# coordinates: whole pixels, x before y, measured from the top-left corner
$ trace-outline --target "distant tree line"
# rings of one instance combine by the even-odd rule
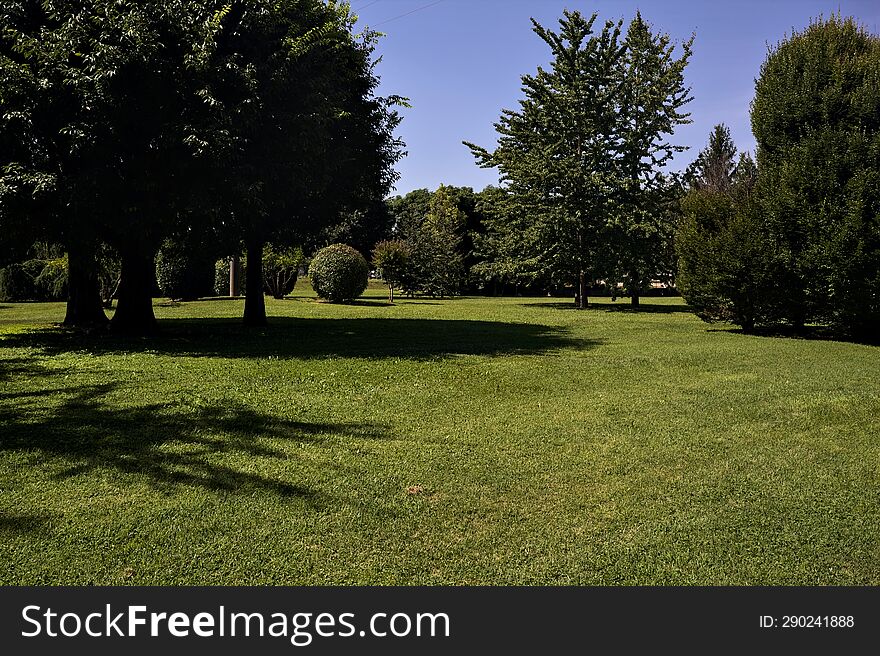
[[[677,58],[668,36],[654,34],[638,14],[624,35],[618,22],[594,28],[596,18],[566,11],[555,33],[534,22],[534,29],[554,54],[550,66],[524,78],[520,110],[505,110],[496,126],[500,142],[493,152],[468,143],[481,165],[499,169],[503,184],[479,192],[442,186],[437,191],[419,190],[390,201],[393,243],[383,243],[374,256],[376,266],[393,269],[393,283],[404,291],[443,295],[463,291],[573,289],[577,304],[584,308],[588,291],[600,283],[614,295],[621,287],[635,305],[650,281],[674,282],[698,315],[708,321],[727,320],[750,330],[765,326],[821,324],[847,334],[878,338],[880,325],[880,40],[850,19],[833,16],[789,37],[770,52],[758,78],[750,115],[757,142],[757,161],[748,153],[738,154],[726,125],[716,125],[705,148],[682,174],[668,172],[667,162],[682,148],[667,141],[675,127],[689,120],[679,109],[690,99],[682,77],[690,52],[687,42]]]

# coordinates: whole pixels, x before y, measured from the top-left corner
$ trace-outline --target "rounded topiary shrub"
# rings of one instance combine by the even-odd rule
[[[360,253],[350,246],[343,244],[334,244],[318,251],[312,259],[309,269],[309,274],[312,286],[318,296],[331,302],[342,302],[354,299],[362,294],[367,288],[369,269],[369,265]]]

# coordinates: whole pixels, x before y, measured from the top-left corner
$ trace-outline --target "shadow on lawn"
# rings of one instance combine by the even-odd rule
[[[594,311],[617,312],[646,314],[655,313],[661,314],[684,313],[692,313],[693,311],[688,305],[674,304],[653,304],[644,300],[639,306],[632,306],[627,298],[618,302],[608,303],[593,303],[588,305],[584,312]],[[566,302],[533,302],[521,303],[522,307],[539,307],[562,310],[579,310],[573,301]]]
[[[760,327],[747,331],[739,327],[707,328],[706,332],[720,332],[757,337],[763,337],[802,340],[813,341],[811,340],[831,341],[869,346],[880,346],[880,335],[850,335],[841,333],[828,326],[816,326],[797,327],[789,326],[778,326]]]
[[[51,519],[49,515],[24,514],[14,515],[0,514],[0,535],[6,534],[11,535],[26,533],[37,533],[42,532]]]
[[[458,354],[475,355],[536,354],[563,348],[590,348],[598,346],[601,342],[571,338],[564,329],[544,325],[464,320],[364,318],[346,319],[273,317],[264,328],[246,328],[236,319],[160,319],[161,334],[151,338],[127,338],[106,334],[85,334],[56,328],[9,334],[0,338],[0,347],[31,347],[40,349],[44,355],[73,351],[86,351],[94,354],[146,352],[177,356],[246,358],[275,357],[288,359],[314,359],[338,357],[426,359]]]
[[[322,508],[335,500],[293,481],[298,469],[286,463],[295,462],[288,449],[264,442],[265,438],[297,444],[307,442],[316,443],[329,439],[331,434],[365,440],[386,438],[386,430],[373,424],[337,423],[308,423],[269,417],[241,405],[219,404],[183,409],[167,403],[125,408],[116,407],[107,397],[116,387],[113,383],[82,388],[53,390],[61,400],[48,407],[43,399],[0,406],[0,451],[23,451],[34,455],[33,465],[43,467],[60,480],[100,471],[109,470],[143,480],[161,491],[173,493],[181,486],[196,487],[218,492],[246,494],[262,491],[286,497],[297,497]],[[270,476],[258,473],[262,461],[264,468],[282,472]],[[13,518],[5,522],[6,529],[22,524]],[[231,460],[245,467],[229,465]]]

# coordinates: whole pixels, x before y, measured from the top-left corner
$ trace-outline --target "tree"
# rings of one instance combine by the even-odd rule
[[[617,256],[610,258],[609,272],[623,272],[633,305],[638,305],[641,289],[654,278],[671,272],[672,262],[670,258],[673,228],[669,206],[677,192],[677,183],[664,169],[675,153],[682,152],[686,147],[670,143],[669,139],[677,126],[690,123],[689,114],[680,111],[690,100],[690,89],[684,84],[684,70],[690,58],[692,38],[681,46],[682,53],[676,57],[677,45],[664,33],[654,34],[638,12],[627,29],[623,44],[623,55],[618,61],[617,78],[619,86],[614,97],[617,119],[612,129],[613,142],[609,156],[616,157],[619,169],[611,220],[610,249]]]
[[[405,241],[398,240],[386,240],[378,243],[372,251],[372,262],[379,271],[389,288],[389,304],[394,302],[394,286],[400,283],[405,274],[410,256],[409,248]]]
[[[467,284],[469,266],[474,264],[472,234],[479,229],[480,218],[476,210],[477,196],[470,187],[454,187],[441,184],[437,190],[417,189],[402,197],[395,197],[387,203],[393,218],[392,236],[405,243],[408,251],[405,270],[397,281],[407,293],[421,292],[434,296],[456,295],[462,292]]]
[[[682,215],[676,234],[676,249],[679,258],[677,284],[683,296],[699,317],[706,321],[729,321],[750,332],[757,326],[771,324],[779,320],[782,298],[778,284],[779,270],[776,255],[763,227],[759,206],[750,195],[704,189],[692,189],[682,201]]]
[[[675,236],[675,244],[678,261],[677,286],[689,304],[704,321],[729,321],[751,332],[757,325],[779,322],[784,291],[780,291],[781,268],[771,240],[763,221],[761,208],[754,193],[757,169],[748,153],[741,154],[736,165],[736,148],[724,126],[715,126],[707,144],[688,169],[689,189],[682,199],[680,216]]]
[[[121,270],[113,328],[126,332],[151,332],[155,327],[151,298],[154,283],[154,257],[163,240],[171,235],[214,230],[226,240],[244,239],[254,261],[249,269],[246,320],[264,322],[262,247],[269,239],[287,245],[338,221],[339,211],[381,201],[394,178],[392,164],[401,153],[392,133],[398,121],[393,98],[376,97],[372,53],[377,34],[354,35],[348,5],[318,0],[182,2],[178,0],[101,0],[42,2],[22,0],[2,4],[4,30],[0,38],[0,139],[3,175],[0,184],[0,229],[20,242],[51,238],[68,248],[70,273],[68,316],[76,324],[105,321],[98,292],[96,251],[106,241],[120,254]]]
[[[83,326],[106,323],[107,319],[101,307],[94,268],[96,237],[89,220],[93,215],[93,208],[88,207],[94,189],[84,131],[94,120],[85,109],[91,104],[82,100],[89,87],[82,83],[78,65],[83,58],[69,55],[76,27],[60,19],[66,8],[62,2],[56,12],[38,2],[9,2],[2,5],[3,32],[0,36],[0,146],[2,173],[0,180],[0,232],[6,249],[17,246],[19,253],[37,239],[50,238],[64,243],[69,252],[69,277],[66,325]]]
[[[480,230],[471,234],[474,250],[474,264],[469,272],[485,285],[492,287],[494,294],[510,286],[515,293],[524,285],[530,285],[540,279],[541,263],[530,259],[529,254],[539,250],[528,242],[530,235],[529,217],[516,206],[515,198],[506,190],[500,187],[488,186],[478,194],[475,209],[480,221]]]
[[[495,127],[499,135],[497,148],[492,152],[465,141],[482,167],[499,169],[502,183],[513,195],[523,214],[531,218],[529,242],[537,248],[531,259],[542,266],[552,277],[576,284],[579,308],[586,307],[587,278],[594,277],[599,234],[607,222],[613,188],[614,159],[608,157],[616,116],[614,97],[618,89],[616,74],[623,53],[620,41],[620,23],[606,22],[598,34],[592,29],[598,15],[586,18],[579,13],[566,11],[559,21],[559,33],[546,29],[533,19],[533,30],[549,47],[553,58],[549,70],[539,67],[536,74],[522,76],[523,97],[519,111],[504,110]]]
[[[635,303],[642,283],[665,265],[656,256],[666,250],[657,245],[669,241],[668,205],[673,187],[661,169],[681,147],[668,143],[667,138],[677,125],[688,122],[687,115],[678,111],[689,99],[682,75],[690,55],[690,42],[683,43],[683,53],[676,59],[674,46],[667,35],[654,35],[638,13],[621,40],[621,23],[606,22],[600,31],[594,31],[595,13],[588,20],[578,12],[564,11],[558,34],[533,21],[533,30],[549,46],[553,58],[549,70],[539,68],[535,76],[524,75],[519,111],[505,110],[495,127],[499,134],[498,147],[492,152],[466,142],[482,167],[497,167],[518,211],[510,216],[529,217],[524,244],[534,249],[521,259],[537,264],[553,281],[576,284],[578,307],[585,308],[588,282],[622,270],[627,274]]]
[[[303,262],[303,251],[299,247],[280,249],[268,244],[264,247],[263,260],[264,287],[266,292],[270,294],[276,299],[282,299],[293,291],[298,277],[299,269]]]
[[[215,154],[224,134],[205,119],[213,110],[200,92],[205,71],[202,54],[213,46],[213,4],[157,0],[148,2],[93,0],[44,3],[25,0],[3,4],[4,29],[0,54],[4,142],[5,198],[32,198],[17,216],[27,219],[68,248],[69,274],[68,325],[83,325],[106,322],[99,294],[96,255],[102,241],[112,243],[121,257],[121,275],[113,327],[126,332],[149,332],[155,328],[151,299],[154,282],[153,258],[163,238],[187,213],[196,168]]]
[[[464,256],[462,252],[462,245],[466,219],[464,214],[457,206],[453,188],[442,185],[432,195],[428,213],[422,226],[418,247],[424,264],[423,277],[420,286],[423,291],[433,296],[451,296],[459,294],[465,279]]]
[[[733,183],[737,163],[736,158],[737,150],[732,140],[728,127],[722,123],[715,126],[710,134],[708,145],[699,154],[695,160],[687,169],[685,175],[685,182],[690,188],[699,189],[708,189],[712,191],[728,191]]]
[[[751,109],[751,123],[757,141],[758,191],[767,229],[785,268],[777,283],[786,288],[786,318],[797,327],[807,322],[827,322],[853,334],[877,334],[880,324],[880,148],[880,39],[850,18],[832,17],[813,21],[803,32],[796,32],[772,49],[761,68]]]
[[[244,323],[259,326],[266,322],[263,288],[262,255],[266,242],[281,246],[308,242],[323,230],[339,224],[340,212],[362,209],[383,199],[395,177],[392,165],[400,155],[400,143],[392,135],[399,118],[393,108],[399,98],[377,96],[373,54],[378,33],[353,34],[354,21],[346,4],[325,3],[318,0],[273,2],[262,0],[254,3],[236,2],[222,19],[223,33],[213,59],[220,78],[215,86],[226,91],[222,101],[235,108],[227,124],[234,146],[234,156],[223,162],[217,180],[233,181],[224,192],[230,197],[231,220],[239,230],[247,251],[246,293]]]

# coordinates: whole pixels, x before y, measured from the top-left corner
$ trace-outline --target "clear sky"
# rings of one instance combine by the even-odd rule
[[[672,142],[691,147],[675,161],[674,168],[684,168],[705,144],[712,126],[720,122],[727,124],[740,151],[755,149],[749,122],[749,104],[753,96],[754,80],[771,44],[808,25],[811,17],[838,12],[855,17],[874,33],[880,33],[880,0],[640,0],[351,0],[360,23],[385,33],[377,50],[383,58],[377,69],[382,81],[380,93],[408,96],[413,108],[401,110],[404,118],[397,134],[406,142],[407,155],[397,166],[401,175],[395,191],[402,194],[422,186],[433,190],[442,183],[479,189],[497,182],[497,172],[478,168],[462,139],[492,148],[496,138],[493,126],[503,108],[516,108],[520,94],[520,77],[549,62],[547,46],[531,31],[530,16],[547,27],[554,26],[565,8],[588,14],[598,11],[600,20],[623,18],[627,24],[638,8],[653,27],[680,42],[695,34],[692,59],[685,74],[694,99],[687,107],[694,123],[679,127]]]

